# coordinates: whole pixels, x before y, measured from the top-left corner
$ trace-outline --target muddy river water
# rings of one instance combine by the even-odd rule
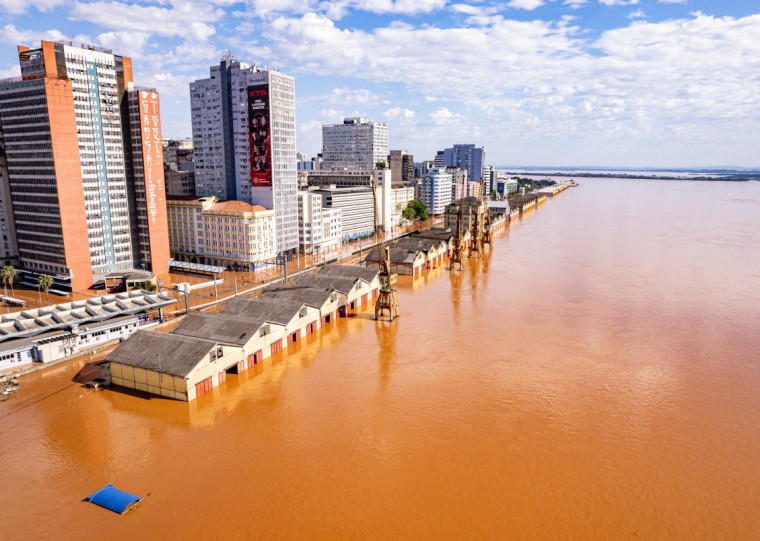
[[[23,378],[21,391],[0,406],[0,514],[2,539],[639,539],[759,539],[760,530],[760,183],[709,183],[585,179],[496,236],[493,251],[457,274],[438,268],[416,282],[403,277],[398,284],[402,317],[390,324],[373,322],[367,313],[337,322],[190,404],[107,391],[90,392],[69,381],[82,362],[52,368]],[[81,500],[108,482],[137,495],[152,494],[138,509],[122,517]]]

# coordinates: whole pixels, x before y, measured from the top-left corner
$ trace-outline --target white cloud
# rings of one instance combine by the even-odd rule
[[[41,40],[54,41],[66,39],[66,35],[55,29],[45,31],[29,30],[22,30],[18,29],[13,25],[5,25],[0,33],[0,41],[12,45],[32,44]]]
[[[0,10],[6,14],[17,15],[25,13],[29,8],[33,7],[42,12],[45,12],[62,4],[64,0],[0,0]]]
[[[544,0],[511,0],[506,4],[511,8],[527,10],[533,10],[544,5]]]
[[[0,80],[15,77],[19,77],[21,74],[19,65],[13,65],[5,69],[0,69]]]
[[[405,108],[399,107],[395,107],[385,111],[383,115],[388,123],[400,127],[409,127],[413,125],[415,115],[415,111]]]
[[[563,4],[568,6],[573,9],[577,9],[587,4],[588,0],[564,0]]]
[[[642,19],[646,18],[646,15],[643,10],[639,9],[636,10],[627,15],[627,18],[632,19]]]
[[[536,142],[546,138],[591,142],[601,140],[625,146],[633,139],[660,147],[672,138],[695,138],[698,132],[730,132],[757,139],[754,128],[760,122],[755,85],[746,78],[760,70],[760,16],[716,18],[698,14],[682,19],[657,22],[635,21],[626,27],[610,30],[592,42],[575,22],[517,21],[495,17],[487,27],[439,28],[395,24],[369,31],[340,28],[330,19],[313,13],[299,18],[277,18],[264,30],[271,39],[267,53],[288,65],[297,73],[326,73],[386,84],[398,83],[438,109],[421,114],[432,126],[453,122],[450,115],[463,115],[457,122],[490,123],[500,126],[500,137],[525,137]]]
[[[101,1],[86,3],[75,1],[70,11],[70,19],[89,22],[105,28],[164,36],[170,37],[174,36],[203,41],[215,33],[215,29],[212,23],[224,17],[224,12],[208,4],[179,3],[171,8]]]
[[[637,4],[639,0],[599,0],[600,3],[607,6],[617,6]]]

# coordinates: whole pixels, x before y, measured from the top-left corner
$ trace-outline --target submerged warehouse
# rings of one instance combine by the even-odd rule
[[[191,401],[225,382],[229,374],[239,374],[330,323],[376,298],[380,288],[379,271],[363,267],[327,265],[317,274],[306,274],[296,277],[291,284],[274,284],[267,286],[258,297],[236,296],[217,313],[194,312],[188,315],[169,333],[138,331],[107,357],[113,385],[178,400]]]

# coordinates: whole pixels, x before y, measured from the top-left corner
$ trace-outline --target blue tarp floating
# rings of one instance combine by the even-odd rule
[[[88,499],[90,502],[115,512],[122,514],[133,504],[142,500],[142,498],[114,488],[110,482],[109,484],[92,494]]]

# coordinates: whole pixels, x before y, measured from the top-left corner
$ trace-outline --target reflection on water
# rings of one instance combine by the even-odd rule
[[[397,286],[401,317],[392,322],[373,322],[369,312],[334,323],[189,404],[108,391],[92,392],[67,382],[85,360],[24,377],[22,391],[0,406],[0,457],[5,465],[0,503],[6,525],[2,538],[136,538],[348,538],[757,539],[760,535],[760,465],[759,336],[760,186],[756,183],[641,182],[588,179],[495,235],[494,247],[456,273],[440,267],[418,280],[400,276]],[[80,500],[108,482],[131,493],[152,495],[138,510],[122,518]]]

